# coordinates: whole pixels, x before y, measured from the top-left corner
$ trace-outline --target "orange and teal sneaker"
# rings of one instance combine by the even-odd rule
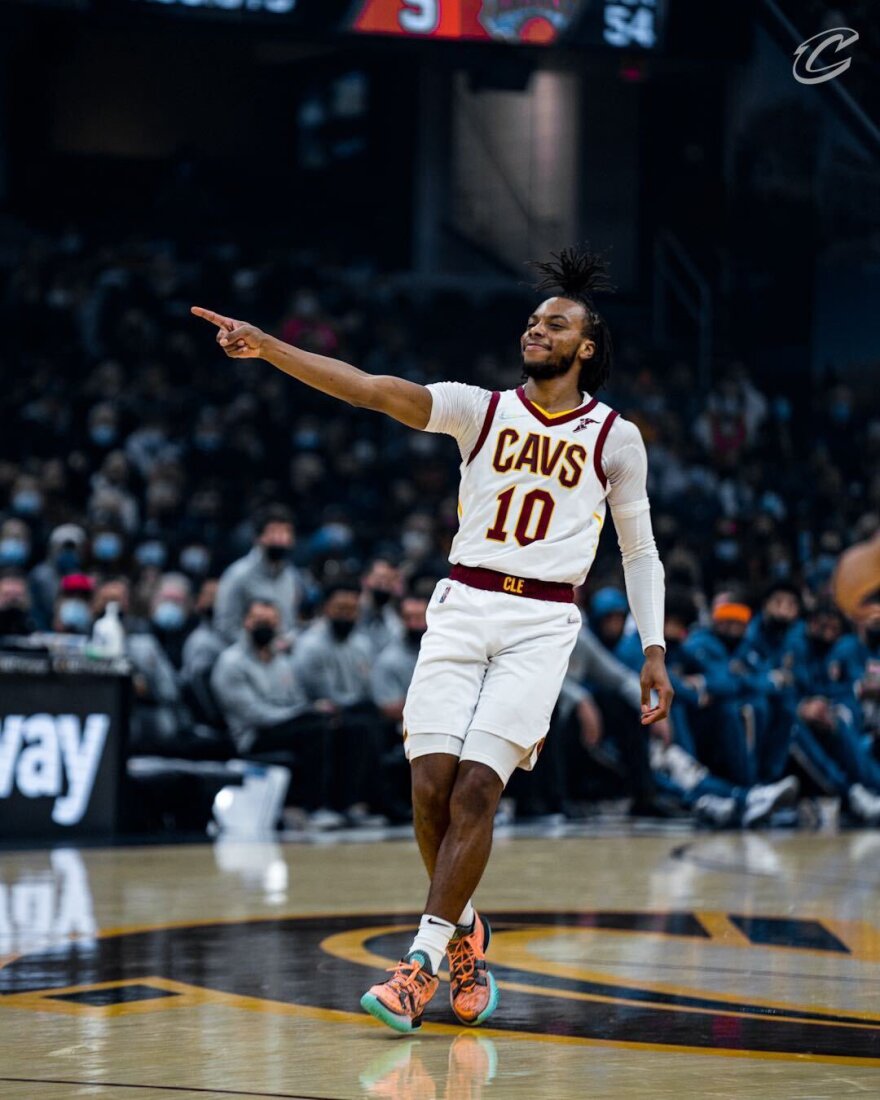
[[[458,934],[450,941],[447,952],[450,971],[450,998],[453,1011],[458,1020],[465,1025],[474,1026],[481,1024],[492,1015],[499,1003],[499,992],[494,978],[488,969],[485,957],[491,937],[491,930],[488,920],[475,913],[474,930],[470,933]]]
[[[431,973],[427,956],[420,950],[411,953],[391,969],[392,977],[384,982],[373,985],[361,999],[361,1007],[368,1013],[398,1032],[406,1033],[414,1031],[420,1027],[424,1008],[435,994],[439,984],[438,978]]]

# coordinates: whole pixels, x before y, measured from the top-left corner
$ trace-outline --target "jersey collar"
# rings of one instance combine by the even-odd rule
[[[517,396],[528,411],[545,426],[552,426],[565,423],[584,415],[595,407],[598,403],[598,399],[592,398],[581,406],[575,409],[561,412],[556,414],[548,413],[529,399],[525,394],[524,387],[520,386],[516,391]]]

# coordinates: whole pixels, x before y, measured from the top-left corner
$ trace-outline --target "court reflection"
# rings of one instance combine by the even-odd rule
[[[438,1037],[389,1040],[388,1049],[368,1064],[358,1077],[365,1096],[387,1100],[480,1100],[498,1072],[498,1058],[497,1047],[490,1038],[467,1032],[450,1040]]]
[[[280,905],[288,900],[288,866],[284,858],[281,846],[276,842],[257,842],[221,836],[213,845],[214,856],[217,869],[223,873],[236,875],[244,886],[253,892],[262,892],[265,902],[270,905]]]
[[[79,851],[72,849],[57,849],[48,853],[42,852],[29,853],[27,860],[5,860],[0,873],[0,958],[25,953],[74,937],[92,938],[97,930],[88,871]]]

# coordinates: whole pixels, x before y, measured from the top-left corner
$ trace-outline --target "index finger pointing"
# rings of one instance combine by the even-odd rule
[[[235,327],[233,320],[217,313],[194,305],[191,309],[191,313],[211,323],[220,328],[230,331]]]

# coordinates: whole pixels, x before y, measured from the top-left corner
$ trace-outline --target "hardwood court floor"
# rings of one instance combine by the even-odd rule
[[[825,834],[635,833],[622,829],[569,837],[499,837],[479,901],[496,928],[490,955],[503,995],[492,1026],[472,1032],[454,1025],[443,984],[417,1037],[397,1037],[359,1012],[358,997],[407,944],[425,884],[411,840],[331,844],[231,842],[196,846],[0,852],[0,1098],[22,1100],[260,1097],[425,1100],[616,1098],[832,1098],[880,1094],[880,832]]]

